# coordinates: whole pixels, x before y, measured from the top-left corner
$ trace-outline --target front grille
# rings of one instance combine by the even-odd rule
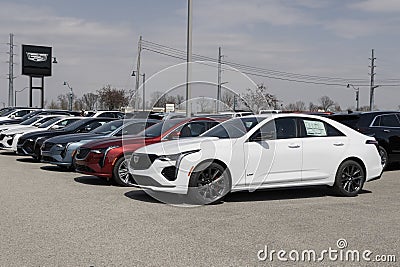
[[[12,138],[11,137],[8,141],[7,139],[7,144],[10,146],[12,146],[13,141],[14,137],[13,135]]]
[[[47,162],[54,162],[55,161],[52,157],[46,156],[42,156],[42,161]]]
[[[146,176],[138,175],[134,175],[133,177],[136,183],[140,186],[147,186],[162,187],[162,185],[150,177]]]
[[[62,158],[65,158],[67,150],[67,146],[65,147],[64,148],[61,153],[62,154],[60,154]]]
[[[88,148],[80,148],[77,150],[76,157],[78,159],[82,159],[86,158],[90,151],[90,149]]]
[[[5,134],[0,134],[0,140],[3,140],[5,136]]]
[[[89,167],[88,167],[84,165],[80,165],[76,164],[75,169],[76,171],[81,172],[85,172],[94,173],[94,170]]]
[[[45,142],[42,148],[42,151],[51,151],[49,150],[53,147],[54,143],[50,142]]]
[[[29,154],[33,153],[34,149],[34,141],[30,139],[26,140],[26,141],[23,146],[23,150],[27,151],[25,152]]]
[[[158,156],[154,154],[133,154],[131,158],[130,166],[134,169],[139,170],[143,170],[147,169],[151,166],[154,161]]]
[[[170,167],[166,167],[162,170],[161,174],[162,172],[162,174],[167,180],[172,181],[176,180],[176,167],[174,166],[168,166]]]

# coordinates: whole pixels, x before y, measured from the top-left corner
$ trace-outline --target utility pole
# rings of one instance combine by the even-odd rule
[[[370,110],[371,112],[374,108],[374,90],[379,86],[374,85],[374,77],[376,73],[375,72],[375,60],[376,58],[374,56],[374,49],[372,49],[372,54],[371,58],[369,58],[371,61],[371,65],[369,66],[371,70],[370,75]]]
[[[187,59],[186,66],[187,64],[186,75],[186,115],[187,117],[191,117],[191,104],[190,106],[189,101],[191,98],[191,88],[190,84],[191,80],[191,65],[190,65],[192,61],[192,0],[188,0],[188,6],[187,37]]]
[[[137,101],[139,85],[139,79],[141,59],[142,43],[142,36],[139,37],[138,46],[138,51],[136,67],[136,74],[137,72],[136,78],[135,91],[132,95],[132,97],[135,93],[135,106],[136,110],[139,110],[138,104],[139,106],[139,101]]]
[[[217,114],[219,111],[219,106],[221,98],[221,64],[222,55],[221,52],[221,47],[219,47],[218,58],[218,69],[217,92],[216,112]]]
[[[9,91],[8,102],[8,106],[13,106],[14,102],[13,96],[14,98],[14,93],[13,82],[15,78],[14,75],[14,46],[15,46],[13,42],[14,36],[11,32],[10,34],[9,44],[9,62],[8,60],[9,66],[9,78],[8,76],[9,82]]]
[[[142,87],[143,91],[143,95],[142,98],[143,96],[142,110],[145,111],[145,81],[146,83],[145,73],[143,73],[142,76],[143,76]]]

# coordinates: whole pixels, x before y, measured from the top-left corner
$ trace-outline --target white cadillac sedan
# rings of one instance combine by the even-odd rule
[[[382,171],[381,158],[379,154],[377,141],[372,137],[366,136],[330,119],[318,116],[299,114],[268,114],[231,119],[213,128],[196,138],[186,138],[153,144],[139,149],[133,154],[129,165],[130,171],[138,185],[151,195],[155,192],[166,192],[178,194],[187,194],[193,203],[208,204],[220,200],[229,192],[245,190],[253,191],[258,189],[302,186],[325,185],[331,186],[340,196],[356,196],[362,189],[365,182],[380,178]]]

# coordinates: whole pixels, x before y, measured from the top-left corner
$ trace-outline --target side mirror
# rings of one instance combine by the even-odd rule
[[[249,142],[258,142],[263,141],[263,139],[260,132],[257,133],[249,138]]]
[[[87,126],[80,131],[80,132],[85,133],[89,132],[93,129],[91,127]]]
[[[175,140],[180,138],[181,133],[179,132],[174,132],[170,133],[170,134],[167,139],[170,140]]]
[[[63,126],[59,125],[55,125],[50,128],[53,130],[57,130],[63,128]]]
[[[263,141],[272,140],[276,139],[274,134],[272,133],[264,133],[258,132],[253,135],[253,136],[249,138],[249,142],[258,142]]]

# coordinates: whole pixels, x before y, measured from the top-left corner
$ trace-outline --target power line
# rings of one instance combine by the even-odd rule
[[[263,68],[227,61],[221,61],[221,65],[224,70],[232,71],[234,70],[225,66],[228,66],[234,68],[245,74],[253,76],[262,77],[292,82],[337,86],[345,86],[350,83],[356,86],[368,86],[368,79],[349,78],[333,77],[312,75],[295,73],[282,71]],[[182,60],[186,60],[186,52],[178,49],[146,40],[142,40],[142,49],[144,50]],[[218,68],[218,61],[217,59],[197,54],[193,54],[193,60],[198,61],[208,61],[216,63],[214,67]],[[398,86],[398,84],[390,84],[393,83],[399,83],[400,79],[380,79],[381,86]],[[202,64],[207,65],[203,62]]]

